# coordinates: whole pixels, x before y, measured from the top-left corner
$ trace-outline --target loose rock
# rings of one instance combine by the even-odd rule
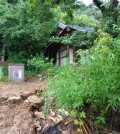
[[[9,98],[5,96],[0,96],[0,103],[1,103],[7,100]]]
[[[29,103],[38,105],[39,106],[43,106],[44,102],[44,98],[42,97],[40,98],[34,95],[30,96],[28,98]]]
[[[58,123],[63,120],[63,117],[59,115],[55,115],[57,116],[55,117],[48,116],[50,117],[47,117],[55,123]]]
[[[20,96],[16,97],[12,96],[14,97],[10,97],[4,102],[9,103],[19,103],[22,99]]]
[[[70,114],[64,109],[59,109],[58,112],[59,113],[65,116],[69,116]]]
[[[44,114],[43,116],[43,112],[41,112],[35,111],[34,114],[35,119],[36,118],[40,118],[45,119]]]
[[[40,127],[39,122],[37,120],[34,124],[34,128],[36,129]]]
[[[50,110],[50,114],[53,116],[57,115],[56,114],[51,108]]]
[[[20,94],[21,98],[25,100],[26,99],[30,96],[31,96],[37,92],[38,90],[36,88],[36,90],[29,92],[27,91]]]

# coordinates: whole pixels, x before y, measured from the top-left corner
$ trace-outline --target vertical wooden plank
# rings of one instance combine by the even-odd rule
[[[58,62],[59,66],[61,65],[60,60],[60,46],[59,44],[58,51],[58,57],[59,61],[58,59],[59,63]]]
[[[67,46],[66,54],[66,58],[69,58],[69,46]]]
[[[73,54],[73,48],[72,46],[69,50],[69,56],[70,64],[73,64],[73,57],[74,59]]]
[[[76,55],[75,52],[75,46],[73,46],[73,62],[75,62]]]

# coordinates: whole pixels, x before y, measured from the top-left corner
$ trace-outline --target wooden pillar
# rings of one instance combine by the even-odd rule
[[[66,58],[69,58],[69,46],[67,46],[66,54]]]
[[[69,50],[69,54],[70,64],[73,64],[73,48],[72,46]]]
[[[58,51],[58,63],[59,61],[58,65],[60,66],[61,65],[60,60],[60,46],[59,44]]]
[[[73,46],[73,62],[75,62],[75,56],[76,58],[75,51],[76,53],[75,49],[75,46]]]

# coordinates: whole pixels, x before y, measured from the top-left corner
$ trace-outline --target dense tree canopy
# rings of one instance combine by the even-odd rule
[[[56,26],[60,20],[64,21],[68,24],[79,25],[79,26],[88,27],[101,27],[106,31],[115,37],[116,36],[118,36],[119,32],[119,23],[120,19],[119,12],[120,8],[119,7],[119,1],[117,0],[110,0],[109,2],[105,2],[98,0],[93,0],[93,1],[96,6],[92,5],[86,6],[81,2],[75,2],[75,0],[55,0],[57,1],[51,0],[8,0],[3,0],[5,1],[0,0],[0,43],[1,41],[0,46],[4,48],[6,47],[9,52],[14,52],[18,51],[19,52],[23,55],[29,57],[30,55],[34,55],[38,52],[41,51],[41,48],[46,45],[49,40],[49,38],[55,29]]]
[[[55,27],[56,22],[54,14],[49,5],[44,4],[40,3],[36,5],[35,4],[34,10],[30,11],[29,10],[29,2],[26,0],[11,1],[7,2],[7,0],[4,1],[0,0],[0,31],[1,43],[7,47],[9,51],[21,52],[28,56],[32,54],[36,53],[41,50],[41,49],[48,41],[50,35],[53,31]]]
[[[93,1],[97,7],[101,10],[103,17],[103,26],[105,30],[109,33],[114,36],[117,36],[118,34],[114,28],[116,27],[114,26],[119,27],[120,25],[119,25],[120,23],[120,10],[119,1],[117,0],[110,0],[109,2],[105,2],[98,0],[93,0]]]
[[[113,26],[114,25],[119,25],[120,19],[120,10],[119,1],[117,0],[110,0],[106,2],[104,2],[101,0],[93,0],[94,5],[95,5],[98,9],[96,9],[96,13],[99,8],[99,10],[100,10],[102,14],[103,18],[103,23],[102,23],[105,30],[114,36],[117,36],[118,33],[115,33]],[[65,0],[67,1],[61,0],[55,0],[57,1],[51,0],[44,0],[41,2],[45,3],[49,3],[51,5],[58,5],[60,6],[62,11],[65,12],[66,12],[66,16],[64,16],[68,19],[65,21],[69,23],[72,22],[73,16],[74,18],[73,12],[74,12],[76,8],[83,8],[83,6],[85,10],[85,5],[82,3],[78,1],[77,3],[75,0]],[[35,1],[30,1],[30,5],[33,5],[30,7],[34,7],[32,6],[34,5],[39,1],[37,0],[33,0]],[[89,14],[92,12],[87,13]],[[81,15],[81,14],[82,13],[78,14]],[[100,16],[99,19],[100,21]]]
[[[40,52],[44,45],[45,46],[49,40],[49,38],[55,29],[56,26],[60,20],[64,21],[68,24],[79,25],[79,26],[88,27],[101,27],[106,31],[115,37],[116,36],[118,36],[119,32],[119,24],[120,19],[119,12],[120,9],[118,0],[111,0],[108,2],[104,2],[100,0],[93,0],[93,1],[96,6],[92,5],[86,6],[81,2],[75,2],[75,0],[55,0],[57,1],[51,0],[3,0],[5,1],[0,0],[0,43],[1,41],[0,46],[4,48],[6,47],[8,52],[18,52],[22,55],[29,57],[30,55],[34,55]]]

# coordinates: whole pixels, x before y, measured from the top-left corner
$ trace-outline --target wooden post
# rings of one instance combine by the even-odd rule
[[[67,46],[66,54],[66,58],[69,58],[69,46]]]
[[[75,46],[73,46],[73,62],[75,62],[75,56],[76,58],[75,51]]]
[[[60,45],[58,48],[58,60],[59,64],[58,62],[59,66],[61,65],[60,62]]]

